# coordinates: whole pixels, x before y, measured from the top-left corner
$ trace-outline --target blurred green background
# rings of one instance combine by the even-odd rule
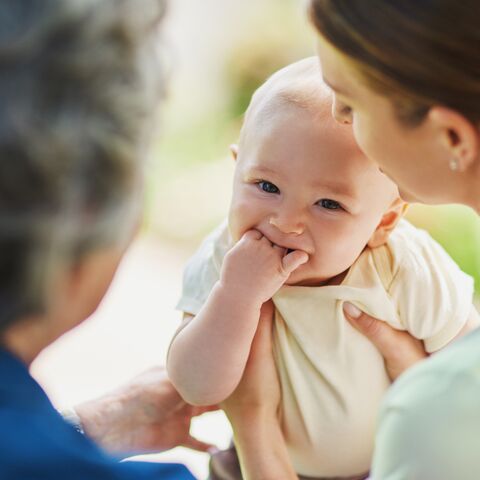
[[[244,2],[209,0],[197,3],[186,0],[178,0],[172,6],[165,34],[167,41],[166,55],[170,73],[170,86],[163,112],[162,133],[153,157],[149,183],[145,231],[193,251],[204,235],[224,218],[228,206],[233,163],[229,156],[229,145],[236,141],[244,111],[254,90],[272,73],[288,63],[315,53],[315,35],[306,18],[303,2],[296,0],[249,0]],[[466,208],[459,206],[432,207],[412,206],[407,215],[414,224],[429,231],[446,249],[464,270],[476,279],[477,292],[480,287],[480,262],[479,258],[480,230],[476,215]]]

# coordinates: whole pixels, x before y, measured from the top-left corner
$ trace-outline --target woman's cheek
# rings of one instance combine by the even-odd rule
[[[370,135],[367,127],[359,115],[356,115],[353,124],[353,131],[355,140],[362,151],[367,155],[371,157],[371,152],[369,152],[371,143],[369,140]]]
[[[368,158],[376,162],[378,166],[388,170],[392,153],[394,149],[388,128],[385,128],[381,125],[369,122],[364,119],[358,121],[356,125],[354,123],[354,135],[358,145]]]

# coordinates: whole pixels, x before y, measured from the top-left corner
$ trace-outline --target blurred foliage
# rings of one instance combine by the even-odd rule
[[[305,56],[304,50],[298,45],[292,42],[288,42],[286,36],[273,35],[265,38],[259,43],[248,40],[237,46],[225,68],[225,74],[227,81],[231,88],[231,95],[228,110],[232,117],[242,116],[249,104],[252,96],[256,89],[272,74],[283,67]]]
[[[170,166],[181,168],[191,165],[216,161],[228,152],[228,146],[236,141],[241,125],[243,116],[253,93],[271,74],[290,63],[314,53],[313,34],[303,16],[303,10],[297,0],[265,0],[256,6],[247,8],[251,16],[244,19],[245,27],[226,55],[217,61],[223,65],[222,83],[224,87],[210,107],[207,114],[199,120],[190,121],[187,113],[180,126],[169,131],[170,125],[166,124],[159,153],[163,161],[163,168]],[[193,78],[190,95],[198,94]],[[226,91],[225,99],[223,89]]]
[[[457,205],[434,206],[414,205],[408,211],[407,218],[415,225],[426,230],[439,242],[458,264],[462,270],[472,276],[475,280],[476,293],[480,295],[480,225],[477,214],[472,210],[466,207]]]
[[[159,154],[162,160],[161,171],[180,169],[197,164],[215,161],[229,153],[229,145],[236,140],[240,126],[241,119],[234,118],[225,111],[218,111],[196,123],[187,124],[182,128],[163,136],[159,149]]]
[[[225,81],[230,86],[231,94],[228,110],[231,116],[238,117],[244,113],[254,92],[268,77],[281,68],[291,63],[314,53],[313,34],[305,19],[300,24],[292,20],[292,5],[298,11],[298,3],[286,1],[280,2],[276,1],[276,5],[272,6],[256,17],[245,36],[232,51],[225,64]],[[257,32],[255,36],[251,34]]]

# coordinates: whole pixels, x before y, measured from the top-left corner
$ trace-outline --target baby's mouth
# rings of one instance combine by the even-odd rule
[[[293,249],[288,248],[286,252],[286,256],[287,255],[294,251]]]

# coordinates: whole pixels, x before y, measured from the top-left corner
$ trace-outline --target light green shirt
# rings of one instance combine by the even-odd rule
[[[389,391],[381,410],[375,445],[375,451],[371,474],[372,480],[480,480],[480,329],[472,333],[401,376]]]

